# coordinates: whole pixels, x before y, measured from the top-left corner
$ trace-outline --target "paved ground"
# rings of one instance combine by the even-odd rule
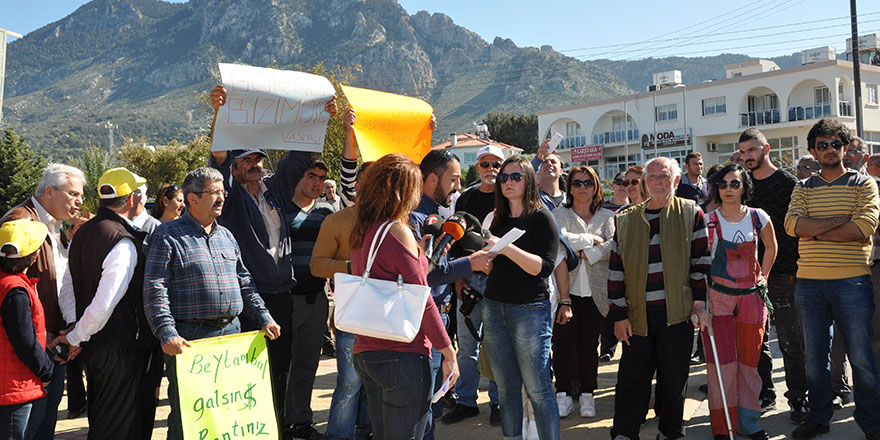
[[[562,439],[610,439],[609,431],[613,414],[614,397],[613,393],[620,350],[617,355],[610,363],[600,365],[599,380],[599,389],[595,391],[597,412],[597,417],[589,419],[579,418],[576,408],[572,415],[561,421]],[[706,396],[698,390],[698,386],[706,382],[706,365],[692,367],[685,409],[689,438],[712,439]],[[501,429],[488,424],[488,406],[487,383],[484,379],[480,388],[479,401],[480,415],[453,425],[438,424],[436,435],[437,439],[490,439],[501,438]],[[789,421],[788,408],[784,398],[785,386],[781,357],[774,337],[771,346],[775,358],[773,376],[778,396],[776,410],[764,414],[760,422],[774,440],[788,438],[794,426]],[[320,364],[313,397],[313,407],[318,430],[323,432],[326,424],[330,402],[336,378],[335,359],[323,358]],[[854,406],[851,402],[843,409],[835,413],[830,433],[817,438],[824,439],[858,439],[865,438],[852,417]],[[68,421],[66,410],[61,410],[56,433],[56,439],[86,439],[87,421],[85,417]],[[166,439],[166,420],[169,410],[164,382],[158,410],[153,439]],[[642,438],[655,438],[657,430],[653,413],[649,413],[649,422],[644,425],[641,431]],[[66,397],[59,407],[66,408]]]

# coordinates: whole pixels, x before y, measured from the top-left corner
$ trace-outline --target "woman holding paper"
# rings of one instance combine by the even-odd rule
[[[443,354],[443,379],[453,385],[459,375],[456,356],[434,301],[429,299],[426,303],[420,329],[413,341],[408,343],[357,335],[354,345],[354,365],[364,383],[374,438],[382,440],[414,439],[419,440],[423,437],[431,403],[432,387],[430,360],[432,344]],[[378,249],[369,274],[370,278],[397,281],[400,276],[403,283],[427,285],[427,260],[408,225],[409,212],[417,207],[422,195],[422,177],[419,168],[412,160],[401,154],[389,154],[374,162],[360,178],[358,185],[358,199],[355,225],[351,235],[351,267],[353,275],[363,275],[367,264],[368,251],[381,225],[388,221],[394,222]],[[376,317],[381,316],[383,310],[376,310]]]
[[[495,215],[490,228],[493,237],[488,240],[490,246],[514,228],[525,231],[523,235],[498,252],[487,280],[482,310],[484,345],[499,389],[502,429],[504,438],[515,438],[522,435],[522,406],[521,389],[524,385],[533,407],[539,435],[542,440],[554,440],[559,438],[559,414],[550,375],[551,313],[549,276],[553,273],[559,242],[559,230],[551,214],[541,203],[534,171],[529,161],[518,155],[505,160],[497,177],[495,191]]]
[[[614,233],[614,212],[603,208],[602,189],[597,173],[589,166],[577,166],[569,171],[568,192],[565,205],[553,211],[562,235],[581,258],[577,267],[569,273],[567,265],[560,265],[555,272],[561,300],[557,311],[553,335],[553,367],[556,377],[556,395],[561,418],[573,412],[572,389],[572,378],[578,376],[580,383],[579,410],[581,417],[592,417],[596,415],[593,392],[597,387],[598,363],[598,339],[609,308],[607,296],[608,262],[611,241]]]

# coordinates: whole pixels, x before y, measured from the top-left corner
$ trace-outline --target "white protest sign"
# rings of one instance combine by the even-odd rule
[[[330,114],[324,110],[325,105],[334,97],[335,90],[330,81],[323,77],[306,73],[232,64],[220,63],[219,68],[227,95],[226,105],[220,106],[216,121],[212,145],[213,151],[253,148],[322,152]]]

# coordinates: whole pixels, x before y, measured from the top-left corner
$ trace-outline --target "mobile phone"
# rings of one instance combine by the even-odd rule
[[[54,359],[54,356],[58,356],[61,359],[66,361],[68,357],[69,353],[69,349],[67,345],[63,344],[59,344],[53,347],[45,349],[51,358]]]
[[[548,144],[549,146],[549,151],[551,152],[556,149],[561,142],[564,138],[562,134],[558,132],[554,132]]]

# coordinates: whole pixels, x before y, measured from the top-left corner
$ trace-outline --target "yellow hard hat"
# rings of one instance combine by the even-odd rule
[[[15,258],[21,258],[26,257],[37,251],[45,240],[48,233],[48,229],[46,225],[41,222],[27,219],[19,219],[3,223],[0,227],[0,257]],[[8,245],[13,246],[15,251],[6,253],[2,249]]]
[[[137,175],[123,167],[108,169],[99,179],[98,184],[98,193],[100,199],[111,199],[128,195],[147,182],[143,177]],[[112,189],[112,193],[105,194],[100,191],[106,186]]]

